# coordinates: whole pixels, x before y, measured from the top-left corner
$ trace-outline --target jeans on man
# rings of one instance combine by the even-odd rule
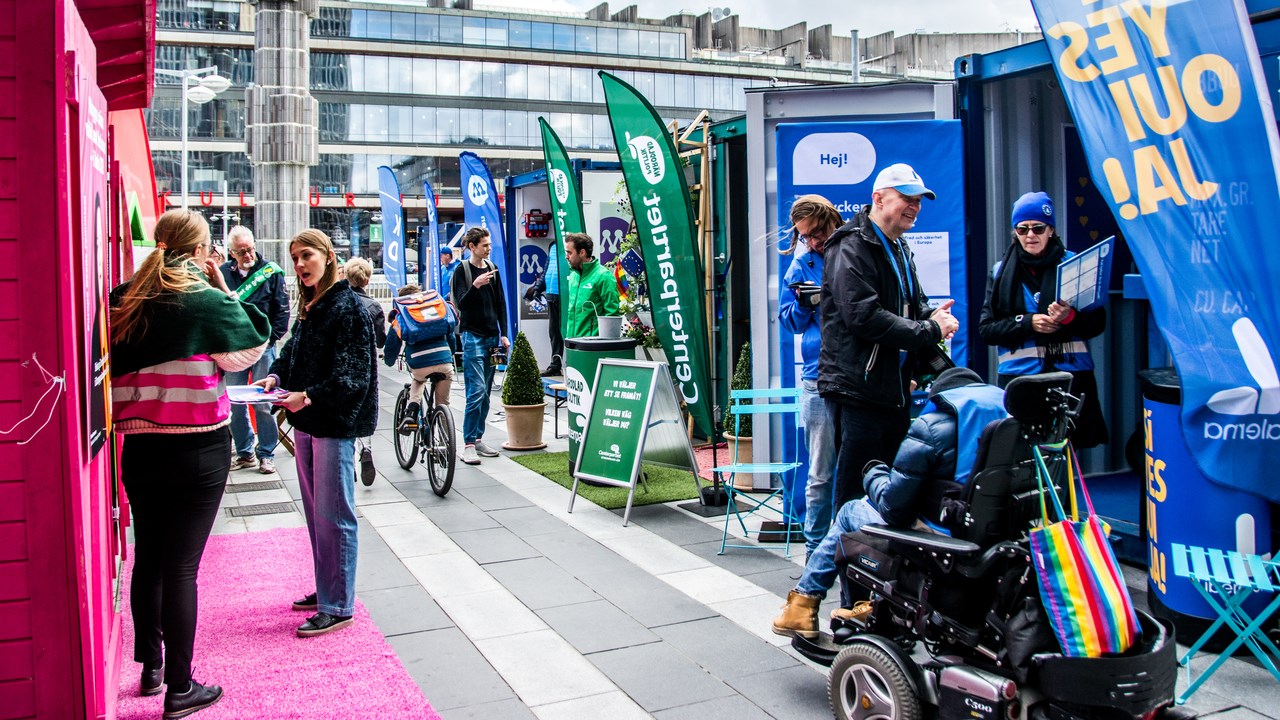
[[[835,506],[842,506],[851,500],[865,496],[862,473],[868,462],[874,459],[891,465],[897,454],[898,447],[905,438],[911,421],[909,408],[882,408],[858,405],[827,398],[827,409],[836,442],[835,484]]]
[[[806,505],[804,529],[807,552],[812,553],[825,536],[832,521],[833,501],[835,490],[833,479],[836,458],[835,437],[833,425],[828,417],[825,401],[818,395],[816,381],[803,380],[800,402],[800,420],[805,430],[809,454],[809,469],[805,492]]]
[[[316,438],[296,428],[294,432],[296,462],[302,503],[312,550],[318,610],[333,616],[350,617],[354,611],[358,535],[354,504],[354,438]]]
[[[835,522],[809,558],[804,571],[795,589],[806,594],[824,597],[834,584],[837,578],[836,551],[839,546],[842,534],[856,531],[865,525],[873,523],[884,523],[883,518],[865,497],[864,497],[844,504],[836,514]]]
[[[461,333],[463,348],[463,365],[466,400],[463,428],[464,444],[473,444],[483,437],[490,404],[490,394],[496,368],[489,363],[490,350],[499,345],[499,337],[484,337],[468,332]]]
[[[272,459],[279,442],[279,433],[273,412],[274,408],[270,403],[255,403],[248,406],[252,408],[255,416],[258,433],[256,454],[259,459]],[[254,430],[250,423],[246,406],[238,404],[231,404],[231,430],[236,453],[239,457],[250,458],[254,457]],[[251,368],[243,371],[226,373],[225,378],[226,385],[246,385],[252,382],[266,377],[270,367],[277,355],[275,347],[271,345]]]

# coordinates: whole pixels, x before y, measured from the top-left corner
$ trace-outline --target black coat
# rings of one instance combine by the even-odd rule
[[[902,316],[902,299],[897,273],[869,218],[869,206],[832,234],[825,247],[821,305],[822,340],[817,384],[821,396],[859,405],[902,408],[909,402],[909,381],[913,361],[900,365],[899,350],[919,351],[939,342],[942,334],[937,323],[928,319],[930,312],[909,249],[905,249],[914,291],[907,308],[907,317]]]
[[[285,335],[289,328],[290,312],[289,299],[283,271],[270,277],[255,290],[245,301],[255,306],[270,320],[271,328],[270,343],[273,345]],[[236,262],[232,259],[220,265],[220,270],[230,290],[236,291],[242,283],[268,263],[261,255],[257,253],[257,262],[244,278],[236,271]]]
[[[359,297],[344,280],[337,283],[309,309],[306,316],[296,321],[289,339],[269,371],[280,378],[279,386],[290,391],[305,391],[312,404],[296,412],[288,412],[288,419],[294,427],[312,436],[327,438],[351,438],[371,436],[376,428],[377,412],[377,374],[373,327],[365,308]]]

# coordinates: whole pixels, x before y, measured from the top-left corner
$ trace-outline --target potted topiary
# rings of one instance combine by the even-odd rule
[[[726,415],[724,436],[729,443],[729,454],[735,463],[743,464],[752,463],[752,415],[745,413],[735,413],[732,408],[739,403],[732,403],[730,413]],[[750,341],[742,345],[731,381],[731,390],[746,390],[752,388],[752,363]],[[750,474],[736,474],[733,481],[734,489],[742,491],[752,491],[754,475]],[[750,404],[750,400],[744,400],[741,404]]]
[[[546,403],[538,363],[524,332],[519,332],[513,344],[502,388],[502,396],[509,439],[502,446],[509,450],[534,450],[543,448],[547,445],[543,440],[543,426]]]

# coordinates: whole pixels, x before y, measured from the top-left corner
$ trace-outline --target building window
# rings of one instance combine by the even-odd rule
[[[618,54],[618,29],[610,27],[600,27],[596,29],[596,44],[597,52],[604,54]]]
[[[466,17],[463,20],[464,33],[463,40],[464,44],[479,45],[484,45],[486,37],[486,22],[484,18]]]
[[[404,42],[413,42],[416,37],[416,33],[415,18],[413,13],[392,12],[391,15],[391,39]]]
[[[618,53],[621,55],[637,55],[639,52],[639,31],[634,29],[620,28],[618,31]]]
[[[439,42],[449,44],[463,44],[463,25],[461,16],[451,15],[441,15],[439,18]]]
[[[494,47],[506,47],[508,43],[508,21],[504,19],[488,18],[486,21],[486,29],[485,44]]]
[[[420,42],[434,43],[440,41],[439,34],[439,19],[437,15],[429,13],[418,13],[416,16],[416,39]]]
[[[574,29],[573,25],[556,24],[553,26],[554,36],[554,50],[558,51],[575,52],[576,44]]]
[[[531,30],[532,44],[532,49],[549,50],[554,49],[554,25],[550,23],[533,22]]]
[[[391,39],[391,13],[388,11],[379,11],[367,10],[367,33],[366,37],[373,39]]]
[[[660,47],[661,57],[683,59],[686,57],[683,50],[684,46],[684,34],[676,33],[662,32],[660,40]]]
[[[527,21],[509,20],[508,41],[509,47],[523,49],[530,48],[532,40],[531,27],[531,23]]]
[[[575,28],[576,41],[575,43],[577,52],[585,52],[592,53],[596,52],[596,42],[595,27],[587,25],[580,25]]]
[[[639,39],[638,54],[645,57],[660,57],[660,33],[655,31],[639,31]]]

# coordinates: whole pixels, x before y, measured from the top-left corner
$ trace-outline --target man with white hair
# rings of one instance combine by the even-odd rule
[[[821,346],[818,371],[818,392],[824,398],[837,442],[835,508],[865,494],[861,482],[862,470],[870,460],[893,458],[909,427],[913,369],[918,356],[957,331],[959,322],[950,314],[951,300],[931,312],[920,283],[910,249],[903,237],[915,224],[923,198],[936,198],[910,166],[900,163],[886,166],[875,178],[871,203],[829,237],[824,249],[824,267],[821,297]]]
[[[267,349],[258,361],[248,370],[226,374],[225,380],[228,385],[244,385],[267,376],[271,364],[276,358],[276,343],[287,333],[290,319],[289,300],[282,268],[257,254],[253,233],[248,227],[236,225],[228,233],[228,245],[231,258],[219,267],[231,293],[242,301],[254,305],[268,317],[272,328]],[[254,403],[253,407],[258,433],[255,459],[255,438],[245,405],[231,405],[231,427],[236,453],[231,469],[236,470],[256,467],[261,474],[275,473],[274,453],[279,441],[278,430],[270,403]]]

